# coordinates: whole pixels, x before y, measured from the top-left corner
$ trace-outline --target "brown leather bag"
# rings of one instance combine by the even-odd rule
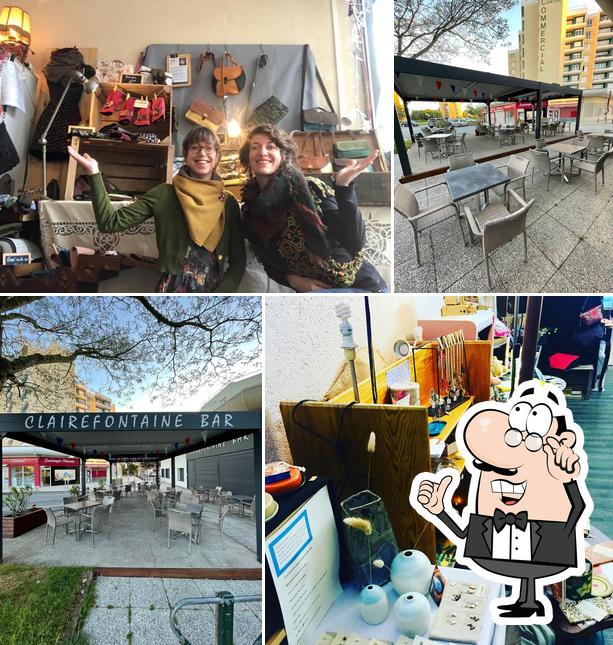
[[[242,66],[238,64],[229,51],[226,50],[221,60],[221,65],[218,67],[214,67],[215,91],[216,95],[221,97],[231,95],[236,95],[244,88],[246,77]]]
[[[315,133],[309,132],[305,133],[303,143],[299,152],[299,160],[301,168],[304,171],[310,172],[317,171],[321,172],[324,168],[330,164],[329,155],[325,153],[325,147],[324,145],[321,131]],[[309,155],[304,153],[308,141],[312,134],[315,138],[315,142],[319,141],[320,150],[317,149],[317,143],[314,144],[314,155]],[[317,154],[319,152],[322,154]]]
[[[206,127],[215,132],[225,123],[225,117],[224,113],[216,109],[200,98],[192,101],[192,102],[185,115],[186,119],[197,125]]]

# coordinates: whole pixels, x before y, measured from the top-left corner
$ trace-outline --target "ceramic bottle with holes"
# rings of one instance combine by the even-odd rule
[[[359,600],[359,609],[362,619],[367,623],[373,625],[379,624],[387,618],[389,611],[389,605],[386,593],[380,585],[370,584],[364,587],[360,593]]]
[[[418,635],[422,636],[427,633],[430,627],[431,616],[429,600],[422,594],[415,592],[410,592],[401,595],[395,603],[392,611],[395,622],[400,633],[412,638]]]

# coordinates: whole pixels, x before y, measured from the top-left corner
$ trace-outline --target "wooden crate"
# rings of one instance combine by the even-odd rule
[[[102,83],[100,92],[91,96],[88,110],[87,125],[98,130],[106,126],[117,122],[122,103],[113,115],[101,115],[100,110],[104,104],[108,92],[116,87],[126,93],[136,98],[151,99],[155,96],[164,97],[166,104],[166,120],[144,127],[130,125],[120,126],[132,134],[145,133],[155,134],[162,142],[158,144],[136,143],[105,139],[71,137],[71,146],[82,154],[86,152],[99,162],[101,171],[108,180],[117,187],[118,192],[139,196],[160,183],[170,183],[172,179],[174,148],[172,144],[172,87],[164,85],[113,83]],[[71,157],[68,166],[64,199],[73,200],[75,182],[80,172],[77,164]]]

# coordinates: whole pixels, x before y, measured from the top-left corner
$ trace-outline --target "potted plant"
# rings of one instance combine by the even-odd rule
[[[74,484],[69,487],[69,492],[72,497],[78,497],[80,494],[80,490],[78,485]]]
[[[43,509],[38,508],[34,505],[30,506],[29,501],[33,491],[31,486],[23,487],[12,487],[10,492],[6,497],[4,501],[9,510],[9,515],[3,516],[2,520],[3,524],[3,538],[9,538],[16,537],[30,530],[46,523],[46,515]]]

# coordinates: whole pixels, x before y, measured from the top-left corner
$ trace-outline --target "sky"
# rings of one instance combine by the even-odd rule
[[[508,74],[508,61],[507,54],[508,50],[518,47],[518,34],[521,27],[521,3],[519,2],[514,8],[502,14],[509,22],[510,34],[509,40],[512,46],[506,47],[496,47],[491,51],[489,63],[484,61],[477,60],[473,57],[459,53],[454,59],[452,64],[457,67],[482,71],[506,75]],[[570,9],[587,6],[591,10],[598,10],[600,6],[593,0],[569,0],[568,7]],[[438,102],[413,102],[410,109],[438,109]]]

